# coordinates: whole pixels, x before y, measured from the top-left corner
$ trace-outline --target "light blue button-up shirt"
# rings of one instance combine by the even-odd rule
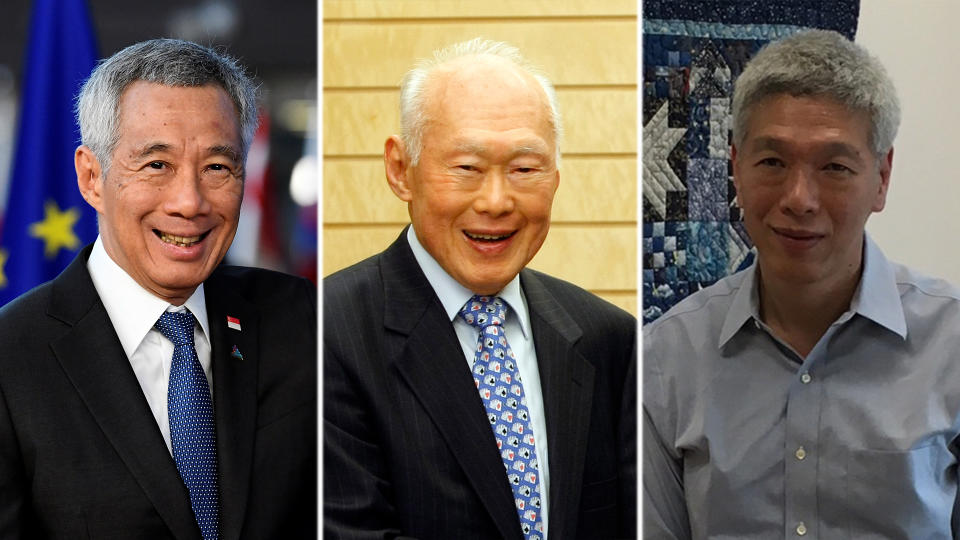
[[[644,396],[644,538],[824,538],[934,539],[959,537],[960,525],[954,507],[957,498],[960,421],[960,290],[944,281],[921,276],[903,266],[889,262],[869,236],[865,238],[863,271],[849,308],[829,328],[805,359],[799,356],[760,321],[757,265],[752,266],[686,299],[643,330]]]

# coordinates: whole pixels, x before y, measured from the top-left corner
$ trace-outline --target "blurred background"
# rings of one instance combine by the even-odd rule
[[[317,2],[313,0],[286,0],[272,3],[259,0],[170,0],[160,3],[113,0],[7,0],[4,4],[4,30],[0,34],[0,214],[5,218],[0,240],[0,290],[14,288],[14,265],[25,248],[13,247],[24,236],[41,236],[44,229],[25,229],[28,233],[17,232],[8,200],[11,193],[33,191],[38,173],[21,163],[17,177],[12,173],[17,156],[26,163],[23,150],[18,154],[18,141],[32,134],[30,148],[37,147],[37,139],[70,138],[48,118],[32,118],[24,125],[21,104],[32,101],[31,111],[51,110],[68,98],[41,88],[43,84],[26,85],[28,69],[34,69],[32,81],[44,79],[37,74],[48,73],[47,79],[57,81],[57,70],[69,62],[79,62],[69,53],[86,45],[70,43],[90,29],[96,59],[104,58],[135,42],[158,37],[175,37],[205,44],[236,58],[261,85],[261,125],[248,157],[246,190],[240,229],[228,257],[228,263],[266,267],[317,279],[317,218],[318,172],[316,152],[317,112]],[[60,208],[46,208],[44,223],[78,223],[74,233],[80,247],[93,240],[85,208],[67,209],[64,202]],[[62,179],[62,191],[76,190],[71,147],[63,156],[48,150],[46,168],[56,168]],[[53,247],[55,257],[47,253],[49,262],[72,259],[78,248],[67,227]],[[38,52],[42,43],[53,43],[53,54]],[[56,236],[51,233],[44,237],[48,250]],[[38,193],[47,201],[56,194]]]
[[[479,36],[511,43],[546,72],[555,84],[564,125],[560,186],[554,199],[551,229],[543,246],[529,266],[572,282],[633,313],[637,314],[637,3],[633,0],[526,0],[324,0],[323,5],[323,276],[384,250],[409,222],[406,205],[396,198],[387,185],[381,156],[386,137],[399,131],[398,93],[401,76],[420,58],[443,46]]]

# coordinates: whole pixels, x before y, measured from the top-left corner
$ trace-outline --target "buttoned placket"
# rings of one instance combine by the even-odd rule
[[[788,345],[774,335],[770,328],[761,322],[755,321],[757,327],[766,332],[777,344],[789,363],[796,366],[787,396],[784,429],[784,538],[818,539],[818,518],[817,489],[821,467],[820,420],[824,386],[818,375],[823,371],[832,337],[846,320],[842,318],[829,328],[806,357],[802,358]]]

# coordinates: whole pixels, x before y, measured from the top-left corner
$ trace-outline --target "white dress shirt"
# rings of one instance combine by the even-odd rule
[[[544,529],[543,537],[547,538],[549,498],[549,473],[546,425],[542,390],[527,304],[520,286],[519,274],[495,295],[506,301],[510,308],[504,328],[510,346],[516,356],[517,366],[521,375],[531,423],[534,434],[538,465],[541,505],[540,511]],[[480,331],[465,322],[458,314],[462,307],[474,294],[449,275],[419,242],[412,226],[407,230],[407,240],[419,265],[441,302],[455,330],[467,363],[467,368],[472,370]]]
[[[172,454],[167,404],[167,392],[174,345],[153,326],[164,311],[180,311],[188,308],[199,323],[195,328],[195,349],[212,393],[211,348],[203,285],[199,285],[183,306],[173,306],[144,289],[117,264],[105,251],[100,237],[98,237],[86,265],[92,280],[158,425],[168,449]]]

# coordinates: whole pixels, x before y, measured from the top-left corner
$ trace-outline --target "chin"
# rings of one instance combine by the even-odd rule
[[[209,277],[207,273],[205,273],[198,271],[189,273],[189,275],[180,275],[160,277],[154,281],[163,288],[170,290],[183,290],[194,289]]]

